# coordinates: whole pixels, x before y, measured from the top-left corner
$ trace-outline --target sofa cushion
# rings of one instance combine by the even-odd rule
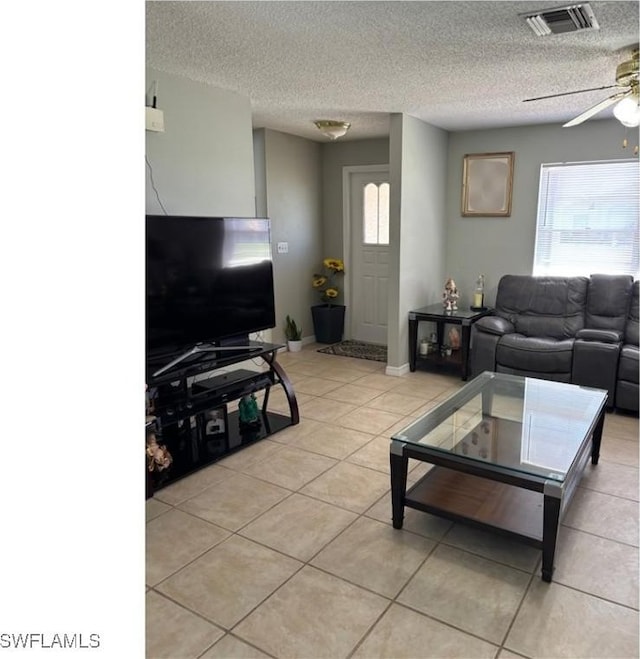
[[[496,314],[508,320],[514,324],[517,333],[531,337],[551,337],[559,340],[574,337],[575,333],[584,327],[584,318],[589,280],[585,277],[534,277],[523,275],[505,275],[500,279],[496,300]]]
[[[595,274],[590,277],[588,290],[585,320],[585,327],[593,329],[624,331],[631,299],[633,277],[626,275],[617,275]]]
[[[637,383],[631,383],[623,380],[619,380],[616,389],[616,407],[627,410],[638,412],[640,399],[639,386]]]
[[[540,379],[560,382],[571,383],[571,373],[548,373],[524,370],[505,367],[499,365],[495,368],[497,372],[516,376]]]
[[[624,345],[621,351],[618,369],[618,380],[624,380],[629,382],[638,383],[639,379],[640,353],[638,346],[628,345]]]
[[[574,343],[574,339],[566,339],[558,340],[546,337],[528,337],[517,333],[504,335],[498,343],[496,353],[496,362],[502,366],[514,369],[542,373],[570,373],[572,369],[572,356]]]

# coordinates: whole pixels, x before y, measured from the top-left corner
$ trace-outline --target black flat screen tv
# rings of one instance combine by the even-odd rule
[[[238,218],[146,215],[146,339],[148,356],[173,355],[186,351],[201,343],[219,345],[247,342],[248,334],[275,327],[274,290],[270,230],[270,220],[262,218]]]

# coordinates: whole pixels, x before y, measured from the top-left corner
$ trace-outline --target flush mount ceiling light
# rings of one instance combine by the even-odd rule
[[[328,120],[319,120],[314,122],[319,131],[324,135],[330,139],[335,140],[345,135],[351,124],[347,122]]]

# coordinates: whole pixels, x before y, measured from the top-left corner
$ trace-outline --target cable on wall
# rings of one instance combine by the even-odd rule
[[[150,180],[153,191],[154,190],[157,200],[165,215],[169,215],[164,206],[160,198],[157,188],[156,188],[153,176],[153,171],[150,163],[145,153],[145,161],[149,170]]]

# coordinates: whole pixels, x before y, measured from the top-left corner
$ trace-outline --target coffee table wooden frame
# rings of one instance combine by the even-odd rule
[[[551,583],[558,528],[589,459],[594,466],[598,463],[605,413],[606,396],[580,445],[564,480],[559,480],[537,476],[494,464],[486,463],[424,445],[403,441],[401,433],[391,439],[390,462],[393,528],[402,529],[405,506],[515,538],[542,550],[542,580]],[[436,465],[407,491],[406,487],[409,457]],[[453,396],[458,396],[467,388],[482,392],[481,375]],[[443,421],[436,409],[431,412],[434,428]]]

